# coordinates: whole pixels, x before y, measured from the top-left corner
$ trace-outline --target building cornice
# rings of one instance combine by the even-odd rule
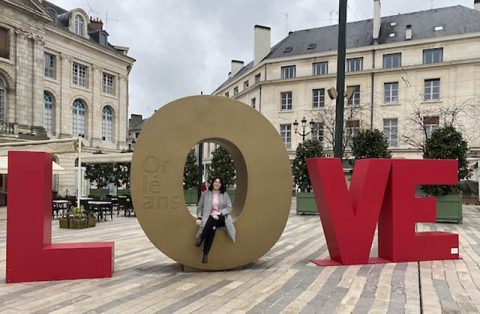
[[[130,65],[136,61],[134,58],[116,53],[104,47],[99,46],[91,42],[87,39],[72,34],[68,31],[63,30],[58,28],[53,25],[46,25],[45,29],[57,35],[65,37],[79,44],[84,45],[92,49],[102,53],[105,53],[114,58]]]
[[[476,32],[477,33],[471,33],[459,35],[454,35],[435,38],[412,40],[401,42],[385,44],[367,46],[349,49],[346,52],[347,55],[367,53],[382,51],[384,50],[399,49],[407,47],[412,47],[463,40],[466,40],[474,38],[480,38],[480,33]],[[216,90],[216,94],[222,94],[233,86],[244,80],[254,72],[259,70],[266,65],[268,66],[287,62],[291,62],[310,59],[334,57],[337,55],[336,51],[329,51],[312,54],[306,54],[289,57],[270,59],[265,59],[237,79],[233,81],[220,90]],[[353,73],[346,73],[346,75],[355,75],[376,72],[385,72],[381,70],[391,70],[389,69],[372,69]],[[444,65],[452,65],[452,63],[464,63],[463,60],[457,60],[441,63]],[[416,65],[403,67],[403,69],[409,69],[419,67],[427,67],[431,65]],[[310,78],[319,78],[319,76],[297,78],[303,80]],[[277,79],[279,80],[272,80],[272,82],[287,81],[285,80]],[[391,71],[398,71],[399,68],[396,68]],[[261,81],[260,83],[271,82],[270,81]],[[320,76],[322,77],[329,77],[330,75]],[[336,73],[331,74],[336,78]],[[466,63],[472,63],[468,59]],[[288,81],[293,81],[296,79],[290,79]]]
[[[21,5],[17,3],[10,0],[4,0],[4,3],[22,11],[32,14],[38,18],[44,21],[49,23],[53,21],[52,19],[44,9],[38,5],[33,1],[30,1],[31,4],[37,8],[37,10],[33,10],[33,9],[23,5]]]

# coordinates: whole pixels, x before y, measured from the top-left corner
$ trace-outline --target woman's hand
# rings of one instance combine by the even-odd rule
[[[201,225],[202,220],[198,218],[196,220],[196,225],[199,226]]]
[[[216,220],[220,219],[219,218],[219,216],[217,215],[212,215],[212,217]]]

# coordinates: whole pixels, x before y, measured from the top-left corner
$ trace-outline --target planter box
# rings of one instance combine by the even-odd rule
[[[94,217],[88,217],[87,223],[87,227],[89,228],[97,226],[96,225],[96,217],[92,216]]]
[[[69,228],[70,226],[69,222],[70,220],[66,218],[60,218],[59,221],[59,227],[62,228]]]
[[[462,210],[462,195],[447,195],[443,196],[437,196],[437,222],[449,222],[462,223],[463,219]]]
[[[87,228],[88,223],[86,218],[81,218],[83,219],[71,219],[70,222],[70,228],[73,229],[82,229]]]
[[[311,214],[315,215],[318,214],[318,211],[316,202],[313,193],[303,192],[297,192],[296,197],[296,208],[297,206],[296,213],[299,214]]]
[[[478,198],[479,197],[475,195],[471,195],[467,196],[463,195],[463,204],[468,205],[477,205],[479,203]]]
[[[188,204],[197,204],[197,189],[186,189],[188,190],[184,190],[185,203]]]

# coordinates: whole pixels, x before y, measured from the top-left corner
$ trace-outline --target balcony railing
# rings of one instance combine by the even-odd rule
[[[13,123],[2,121],[0,121],[0,134],[3,134],[14,135],[18,134],[18,125],[17,123]]]

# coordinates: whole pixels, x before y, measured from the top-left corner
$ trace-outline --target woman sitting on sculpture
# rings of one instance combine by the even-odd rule
[[[232,241],[235,241],[235,228],[231,216],[232,206],[231,201],[221,178],[216,176],[212,181],[208,189],[202,194],[197,207],[197,218],[196,223],[199,227],[196,238],[195,245],[199,248],[204,240],[204,245],[202,263],[208,263],[208,255],[214,240],[216,229],[220,227],[225,227],[227,234]]]

